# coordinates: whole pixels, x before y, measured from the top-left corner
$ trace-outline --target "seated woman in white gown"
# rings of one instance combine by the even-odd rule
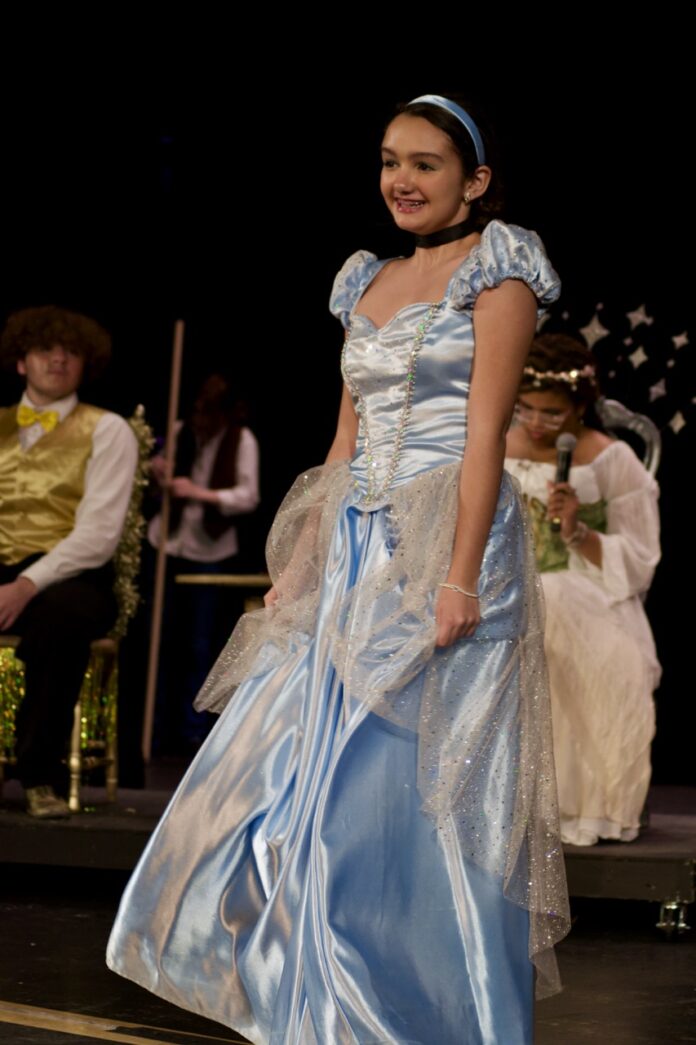
[[[384,261],[363,250],[350,257],[335,280],[330,307],[345,329],[342,367],[345,384],[335,439],[324,465],[302,473],[281,507],[266,545],[272,587],[266,609],[243,616],[197,702],[223,712],[173,799],[128,886],[109,946],[111,968],[181,1005],[235,1027],[254,1042],[298,1045],[529,1045],[533,1034],[534,962],[540,992],[557,987],[552,947],[567,929],[567,899],[553,775],[551,731],[535,568],[521,498],[503,466],[506,433],[538,313],[559,293],[559,281],[536,234],[501,222],[487,203],[492,173],[481,134],[470,114],[450,100],[431,96],[411,102],[388,124],[382,144],[381,192],[397,226],[415,236],[413,255]]]
[[[536,339],[524,370],[514,424],[508,435],[506,469],[519,480],[532,519],[538,566],[541,572],[546,604],[545,642],[551,689],[553,735],[563,842],[589,846],[601,839],[632,841],[637,835],[650,779],[650,746],[654,731],[653,692],[659,682],[660,668],[642,599],[649,587],[659,556],[658,486],[628,445],[582,423],[598,394],[592,355],[581,342],[562,334],[545,334]],[[566,431],[577,437],[568,483],[555,483],[556,438]],[[553,519],[560,520],[560,528],[554,533]]]

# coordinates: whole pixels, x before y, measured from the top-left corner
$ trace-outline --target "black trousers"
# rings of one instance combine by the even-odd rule
[[[67,750],[73,722],[73,712],[89,658],[91,641],[106,634],[115,621],[117,608],[112,588],[113,576],[111,564],[85,572],[73,578],[53,584],[36,595],[8,631],[22,636],[16,654],[25,664],[26,693],[19,710],[16,725],[17,775],[25,788],[48,783],[64,792],[68,773],[62,762]],[[0,584],[12,582],[37,556],[12,566],[0,565]]]
[[[243,599],[236,588],[179,585],[174,582],[177,574],[242,572],[237,556],[211,565],[168,556],[166,574],[153,739],[153,755],[192,755],[217,719],[216,714],[195,712],[192,707],[194,699],[243,610]],[[152,616],[156,553],[145,541],[140,582],[142,600],[121,647],[119,669],[119,781],[130,787],[137,787],[137,760],[140,756],[140,737],[142,729],[142,697],[145,689]]]

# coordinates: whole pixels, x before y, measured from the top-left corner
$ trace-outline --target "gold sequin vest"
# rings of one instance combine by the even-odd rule
[[[84,476],[92,448],[93,432],[104,411],[99,408],[79,403],[72,412],[52,431],[44,435],[25,453],[20,446],[16,407],[0,410],[0,563],[16,564],[32,554],[48,552],[74,529],[76,511],[84,493]]]

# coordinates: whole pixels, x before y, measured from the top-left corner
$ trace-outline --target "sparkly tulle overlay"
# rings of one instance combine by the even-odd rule
[[[517,485],[505,472],[480,578],[482,621],[474,637],[436,650],[434,609],[439,583],[447,574],[457,515],[459,467],[466,438],[467,397],[474,350],[472,313],[479,292],[511,278],[526,281],[543,307],[558,296],[558,281],[535,234],[495,221],[456,271],[442,302],[409,305],[379,329],[357,310],[359,298],[384,263],[364,251],[352,256],[336,278],[330,306],[348,330],[342,368],[361,422],[354,459],[309,470],[299,477],[280,508],[266,546],[269,571],[281,594],[275,607],[243,616],[196,702],[221,712],[220,720],[180,786],[128,886],[109,946],[109,966],[171,1000],[236,1028],[255,1042],[328,1043],[528,1043],[532,1039],[532,957],[540,995],[558,987],[552,945],[567,932],[567,901],[558,827],[539,584]]]

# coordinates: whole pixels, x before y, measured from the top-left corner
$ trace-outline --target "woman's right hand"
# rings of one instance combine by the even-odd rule
[[[580,505],[575,489],[567,482],[557,483],[548,482],[549,495],[547,509],[547,516],[551,519],[559,519],[561,526],[560,532],[563,539],[568,540],[576,531],[578,524],[578,512]]]

